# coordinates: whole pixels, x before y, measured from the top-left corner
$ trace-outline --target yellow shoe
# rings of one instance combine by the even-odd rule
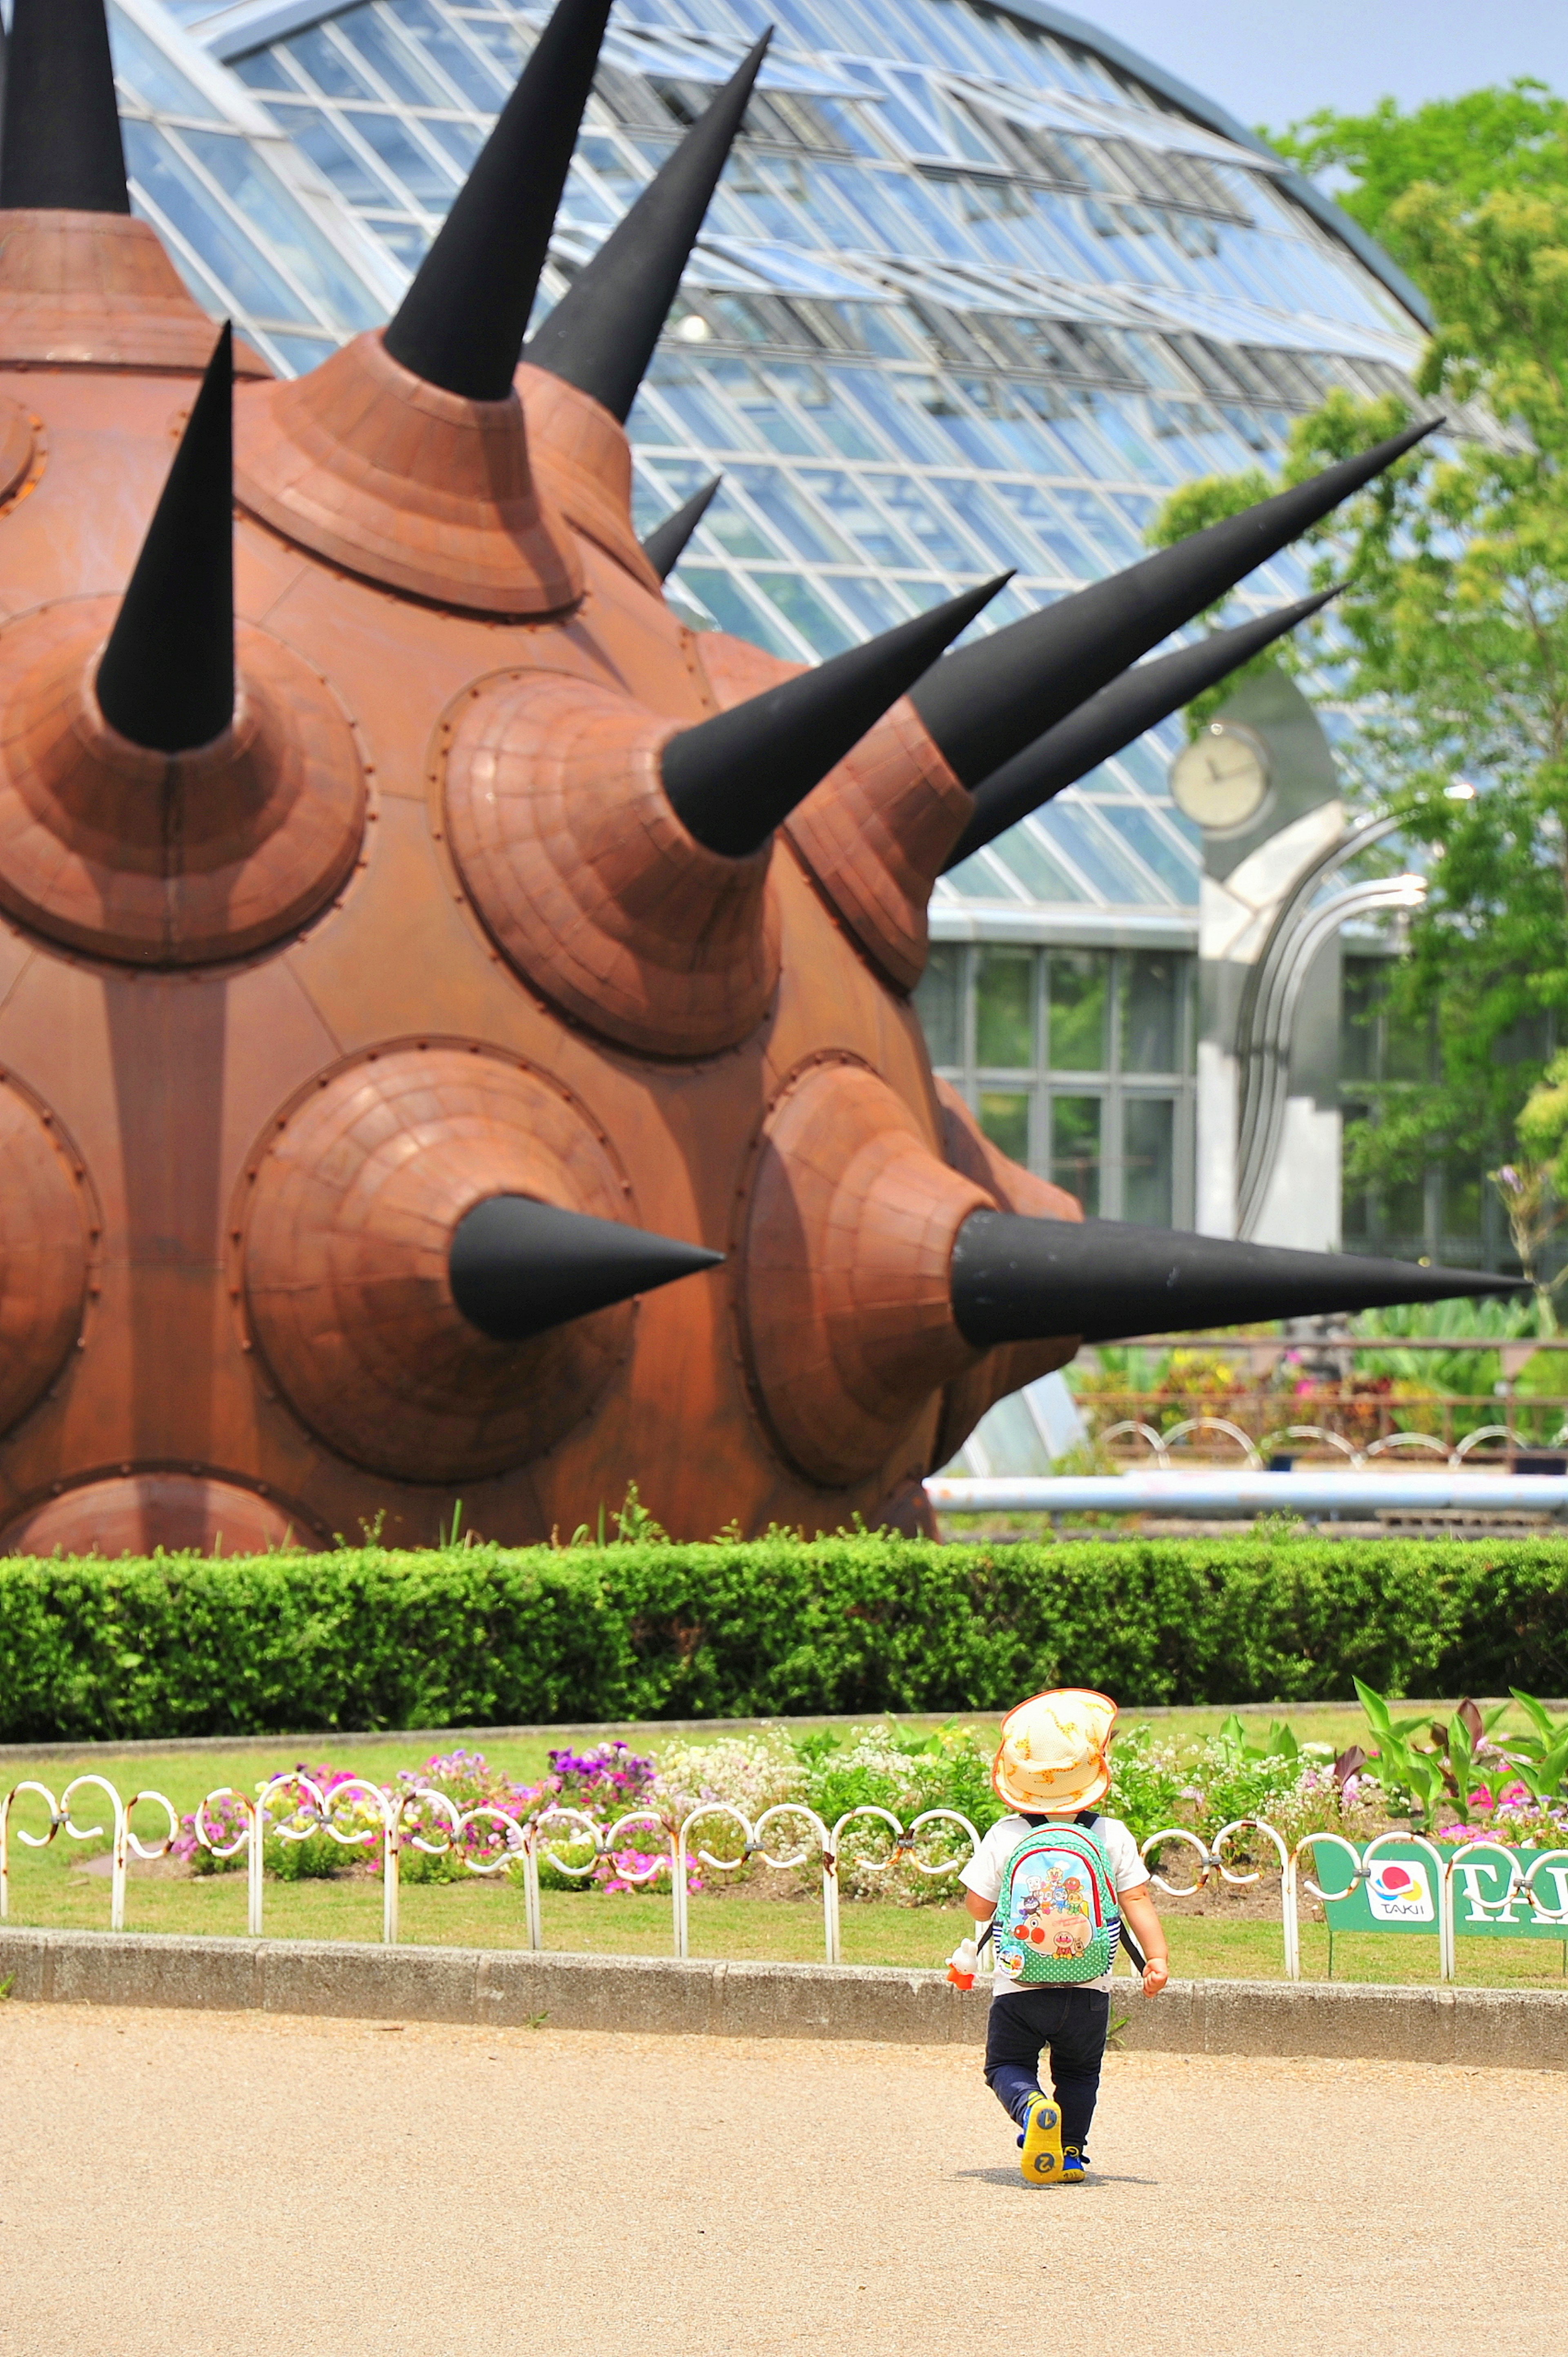
[[[1055,2183],[1062,2180],[1063,2161],[1059,2108],[1043,2093],[1031,2099],[1024,2136],[1020,2168],[1025,2179],[1031,2184]]]

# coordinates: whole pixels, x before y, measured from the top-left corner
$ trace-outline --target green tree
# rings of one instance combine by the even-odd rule
[[[1402,113],[1387,98],[1368,115],[1348,116],[1323,110],[1283,133],[1263,133],[1276,150],[1313,177],[1328,172],[1348,179],[1335,194],[1340,206],[1405,266],[1418,272],[1423,257],[1409,245],[1396,208],[1418,184],[1444,189],[1463,206],[1475,206],[1498,191],[1553,188],[1568,178],[1568,104],[1539,81],[1521,78],[1506,88],[1490,88]]]
[[[1436,448],[1426,443],[1312,534],[1315,577],[1346,585],[1330,619],[1295,657],[1337,668],[1339,692],[1370,714],[1358,732],[1358,759],[1373,798],[1405,816],[1407,842],[1425,846],[1429,892],[1391,985],[1391,1018],[1436,1038],[1435,1080],[1384,1084],[1377,1117],[1347,1142],[1352,1179],[1406,1179],[1446,1148],[1501,1160],[1523,1100],[1541,1073],[1541,1017],[1568,1010],[1568,107],[1536,84],[1399,113],[1390,102],[1368,118],[1316,117],[1283,145],[1311,168],[1335,163],[1357,175],[1344,202],[1387,242],[1428,294],[1440,321],[1417,376],[1417,392],[1444,404],[1454,422]],[[1294,429],[1284,473],[1292,481],[1398,430],[1410,413],[1397,398],[1361,404],[1339,392]],[[1162,544],[1256,499],[1263,485],[1251,474],[1188,485],[1168,502],[1151,536]]]

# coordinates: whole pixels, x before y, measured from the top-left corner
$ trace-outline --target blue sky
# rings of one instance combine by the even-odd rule
[[[1200,88],[1245,123],[1278,128],[1326,104],[1341,112],[1361,112],[1388,93],[1406,106],[1530,73],[1568,95],[1568,0],[1064,0],[1066,5]]]

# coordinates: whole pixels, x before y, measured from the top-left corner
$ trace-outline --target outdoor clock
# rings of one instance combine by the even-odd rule
[[[1256,818],[1269,790],[1271,772],[1268,752],[1262,739],[1247,727],[1233,723],[1214,721],[1174,759],[1168,778],[1173,797],[1184,813],[1208,831],[1235,831]]]

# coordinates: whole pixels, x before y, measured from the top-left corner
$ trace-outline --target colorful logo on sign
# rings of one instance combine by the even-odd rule
[[[1421,1862],[1389,1859],[1374,1860],[1366,1889],[1372,1917],[1385,1922],[1434,1922],[1434,1905],[1425,1867]]]

